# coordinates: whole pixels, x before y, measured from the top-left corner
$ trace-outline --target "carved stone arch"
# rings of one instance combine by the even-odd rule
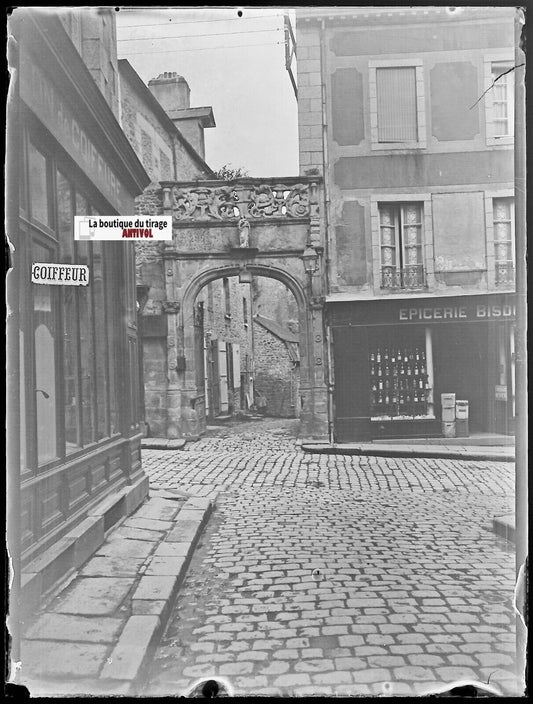
[[[310,373],[312,364],[308,358],[309,342],[310,329],[308,313],[309,309],[308,298],[304,288],[300,281],[287,271],[271,265],[259,264],[247,264],[247,268],[253,275],[276,279],[286,286],[294,296],[297,304],[300,334],[301,382],[304,385],[309,383],[312,376]],[[186,368],[190,371],[185,375],[186,390],[192,390],[195,378],[193,364],[193,338],[194,332],[191,325],[187,325],[187,317],[191,315],[195,300],[202,288],[212,281],[225,277],[238,276],[240,269],[238,264],[222,264],[220,265],[199,271],[187,284],[183,294],[182,316],[184,351],[186,362]]]

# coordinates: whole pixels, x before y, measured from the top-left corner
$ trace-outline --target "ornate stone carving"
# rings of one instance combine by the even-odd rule
[[[238,223],[239,239],[239,248],[250,248],[250,224],[246,218],[241,218]]]
[[[274,218],[285,218],[294,219],[314,217],[318,216],[317,186],[315,182],[307,183],[287,178],[287,182],[234,182],[227,185],[223,182],[200,182],[194,185],[186,185],[176,184],[172,186],[169,194],[165,192],[165,202],[171,206],[164,212],[172,212],[175,222],[208,221],[217,221],[262,220]]]

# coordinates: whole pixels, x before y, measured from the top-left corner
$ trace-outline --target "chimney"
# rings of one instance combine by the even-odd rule
[[[188,109],[190,106],[190,89],[186,80],[175,72],[165,72],[160,74],[157,78],[152,79],[148,82],[148,86],[152,93],[167,113],[177,109]]]

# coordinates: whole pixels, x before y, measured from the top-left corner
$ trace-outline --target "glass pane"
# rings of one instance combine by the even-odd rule
[[[109,375],[109,413],[111,434],[119,433],[118,404],[117,372],[118,366],[117,351],[120,345],[120,333],[122,329],[119,323],[119,317],[117,313],[117,299],[114,297],[107,302],[107,343],[109,359],[109,365],[108,369]],[[114,243],[108,243],[107,250],[107,259],[105,269],[105,275],[108,286],[107,290],[112,290],[113,281],[116,287],[119,279],[120,244]]]
[[[63,331],[64,375],[65,430],[66,450],[67,454],[81,447],[81,435],[79,425],[79,402],[78,371],[79,367],[78,360],[78,336],[77,287],[71,286],[63,286]]]
[[[73,215],[71,192],[71,186],[66,177],[58,171],[56,179],[57,187],[58,232],[60,244],[60,262],[74,262]]]
[[[79,415],[80,398],[79,393],[78,330],[78,314],[77,287],[65,285],[62,289],[64,377],[65,381],[64,390],[66,454],[81,448],[81,431]],[[58,171],[56,179],[57,189],[58,231],[60,249],[60,262],[75,262],[73,231],[73,215],[71,186],[67,178]]]
[[[26,388],[25,357],[24,350],[25,336],[24,331],[20,328],[19,335],[19,396],[20,410],[19,414],[20,424],[20,466],[23,472],[27,466],[27,441],[26,418]]]
[[[82,441],[84,445],[94,441],[95,437],[95,419],[94,396],[95,386],[94,355],[93,310],[91,293],[93,289],[89,286],[78,286],[79,311],[81,379],[82,419]],[[91,242],[77,242],[78,263],[88,265],[91,269],[90,254]]]
[[[32,217],[49,226],[48,182],[47,175],[47,165],[45,157],[30,141],[28,151],[29,173],[29,185],[31,197],[31,213]]]
[[[37,450],[38,464],[41,465],[57,457],[56,419],[56,376],[55,367],[56,361],[55,352],[56,330],[52,286],[32,283],[33,295],[34,345],[35,363],[35,395],[37,426]],[[51,261],[50,251],[34,243],[33,250],[34,261],[39,262]]]
[[[107,356],[106,315],[103,250],[102,243],[96,240],[93,244],[93,260],[92,279],[94,294],[95,340],[96,370],[96,388],[97,412],[96,439],[100,439],[108,435],[107,425]]]

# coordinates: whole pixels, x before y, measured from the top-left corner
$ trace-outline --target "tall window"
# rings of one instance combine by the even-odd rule
[[[423,239],[422,234],[423,208],[421,203],[380,203],[378,207],[379,211],[382,288],[407,288],[414,289],[423,287],[425,283],[424,278],[423,256],[422,245]]]
[[[493,221],[494,243],[495,267],[495,281],[497,285],[514,284],[514,204],[512,198],[493,198]]]
[[[371,148],[380,150],[422,148],[426,147],[426,129],[423,62],[417,59],[396,60],[369,60],[369,91]]]
[[[389,67],[376,69],[377,114],[378,132],[378,142],[382,143],[393,142],[404,142],[417,141],[418,137],[416,81],[416,67]]]
[[[492,136],[495,138],[513,136],[514,132],[514,74],[512,71],[512,64],[506,63],[492,63],[491,70],[491,76],[493,84],[492,91]]]

